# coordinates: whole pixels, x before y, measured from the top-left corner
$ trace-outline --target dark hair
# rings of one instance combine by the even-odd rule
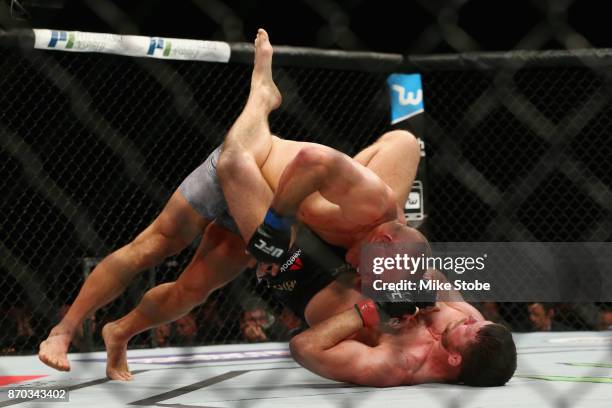
[[[512,376],[516,370],[517,362],[517,358],[516,347],[510,331],[504,326],[497,324],[488,324],[480,329],[476,336],[476,340],[467,346],[462,355],[461,370],[458,377],[458,381],[466,385],[475,386],[500,386],[505,384]]]
[[[555,311],[556,312],[557,305],[556,303],[544,302],[531,302],[533,303],[529,303],[528,306],[540,304],[542,306],[543,310],[547,313],[551,310]]]

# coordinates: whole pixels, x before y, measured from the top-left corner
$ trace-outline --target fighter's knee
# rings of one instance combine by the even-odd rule
[[[295,165],[302,167],[310,168],[314,169],[327,170],[333,167],[336,160],[337,160],[341,157],[340,153],[330,149],[326,149],[316,145],[302,147],[294,159]]]
[[[254,160],[253,156],[246,150],[235,149],[231,148],[223,151],[220,156],[217,163],[216,169],[218,177],[223,180],[224,179],[239,177],[247,172],[252,171],[252,164]]]
[[[391,146],[396,149],[401,149],[404,151],[419,152],[419,143],[416,137],[411,133],[407,131],[398,129],[398,130],[389,131],[384,134],[379,138],[378,143]]]
[[[174,255],[189,244],[178,235],[168,235],[158,231],[154,231],[139,237],[126,246],[129,257],[138,269],[142,269],[149,268],[158,264],[169,256]]]

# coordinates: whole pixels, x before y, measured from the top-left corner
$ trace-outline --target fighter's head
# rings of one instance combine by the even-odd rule
[[[395,220],[380,224],[373,229],[359,242],[350,249],[346,259],[356,267],[359,263],[359,259],[362,245],[375,243],[386,244],[415,244],[406,248],[409,253],[413,249],[416,257],[422,254],[429,255],[431,251],[429,244],[425,236],[417,230],[406,225],[401,222]]]
[[[408,226],[401,222],[395,220],[380,224],[371,231],[366,238],[369,244],[377,242],[382,243],[427,243],[427,240],[423,234],[417,230]]]
[[[441,339],[442,346],[448,351],[448,364],[460,368],[457,381],[464,384],[474,386],[499,386],[505,384],[512,376],[516,368],[516,348],[510,331],[504,326],[487,321],[477,321],[471,317],[456,322],[450,323],[445,330]]]

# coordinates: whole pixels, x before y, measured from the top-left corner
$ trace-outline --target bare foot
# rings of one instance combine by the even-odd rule
[[[106,374],[108,378],[115,380],[128,381],[133,379],[132,375],[129,370],[127,362],[127,342],[119,338],[117,325],[111,322],[105,325],[102,330],[102,334],[107,353],[107,359]]]
[[[254,67],[252,75],[250,95],[249,98],[257,98],[267,106],[271,111],[279,107],[282,101],[282,97],[273,80],[272,73],[272,63],[273,49],[266,31],[259,28],[255,42],[255,52]]]
[[[70,371],[70,365],[67,356],[68,349],[72,338],[70,332],[60,329],[62,328],[55,327],[50,333],[47,339],[40,344],[38,356],[41,361],[48,366],[60,371]]]

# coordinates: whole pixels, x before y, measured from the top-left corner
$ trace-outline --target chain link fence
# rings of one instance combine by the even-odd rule
[[[244,64],[154,60],[95,54],[52,53],[4,47],[0,49],[0,167],[2,176],[0,286],[5,295],[0,301],[0,342],[2,354],[33,352],[72,301],[89,272],[102,257],[131,240],[152,221],[181,181],[218,145],[241,110],[248,93],[251,67]],[[571,64],[553,55],[542,64],[542,54],[533,54],[536,65],[517,55],[500,58],[414,59],[411,66],[422,72],[427,116],[428,219],[423,228],[431,241],[610,241],[612,233],[612,198],[610,124],[612,101],[609,66],[598,62],[596,54],[584,59],[574,58]],[[377,72],[281,66],[275,68],[275,78],[284,97],[283,107],[271,116],[271,131],[286,138],[324,143],[352,155],[389,129],[389,108],[385,80],[390,71],[384,66]],[[260,320],[267,340],[286,340],[303,325],[272,299],[265,288],[258,286],[252,271],[246,271],[240,278],[214,294],[209,301],[178,322],[136,337],[131,347],[228,343],[266,340],[243,331],[248,320]],[[106,322],[117,319],[133,308],[145,291],[158,283],[175,280],[192,256],[196,243],[191,248],[138,276],[125,294],[87,321],[73,345],[75,351],[101,348],[99,331]],[[564,304],[555,306],[557,322],[562,329],[604,329],[609,304]],[[486,316],[520,330],[531,330],[527,305],[516,303],[478,305]]]
[[[430,206],[430,235],[439,241],[514,241],[577,242],[610,241],[612,234],[610,223],[612,212],[612,181],[610,177],[612,150],[609,119],[612,112],[612,93],[609,70],[591,67],[587,60],[574,66],[559,66],[539,67],[527,66],[518,59],[508,60],[495,70],[434,71],[425,76],[429,120],[427,137],[431,154],[429,158]],[[610,304],[542,304],[543,311],[554,310],[554,326],[558,330],[588,330],[607,329]],[[480,304],[483,315],[508,325],[517,331],[533,331],[537,306],[514,303],[492,304]]]
[[[220,142],[242,108],[249,89],[251,66],[194,62],[162,62],[105,55],[26,52],[2,48],[1,146],[2,190],[4,196],[0,229],[2,237],[1,282],[3,293],[1,326],[3,352],[32,352],[76,296],[84,280],[100,258],[130,241],[154,219],[177,186]],[[318,141],[352,153],[373,141],[385,128],[387,120],[385,106],[384,75],[316,69],[282,68],[275,73],[285,99],[284,107],[272,117],[271,129],[287,138]],[[263,306],[270,315],[269,340],[283,339],[298,323],[282,314],[282,310],[257,283],[253,273],[249,272],[211,298],[210,303],[192,313],[197,329],[182,330],[178,325],[171,325],[169,344],[186,344],[189,340],[200,343],[222,343],[248,341],[240,330],[245,310]],[[76,341],[75,347],[101,346],[99,332],[104,323],[122,316],[137,303],[145,290],[158,283],[174,280],[188,263],[197,245],[136,278],[127,293],[96,314],[94,319],[84,326],[83,345]],[[154,333],[146,333],[133,341],[133,346],[155,346]],[[213,329],[206,316],[224,316]]]

